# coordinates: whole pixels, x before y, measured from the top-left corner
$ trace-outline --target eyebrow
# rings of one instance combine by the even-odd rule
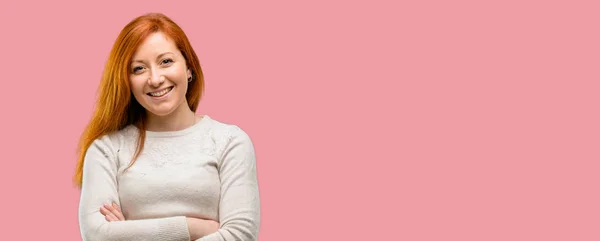
[[[160,53],[162,54],[158,55],[157,59],[159,59],[165,55],[170,54],[174,54],[171,52],[163,52],[165,53]],[[139,62],[143,63],[145,61],[139,60],[133,60],[131,63]]]

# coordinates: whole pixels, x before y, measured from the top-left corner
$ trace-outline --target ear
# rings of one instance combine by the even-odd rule
[[[190,78],[192,74],[191,70],[189,68],[187,71],[187,78]]]

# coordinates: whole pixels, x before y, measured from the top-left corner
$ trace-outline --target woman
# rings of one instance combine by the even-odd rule
[[[260,205],[253,143],[245,132],[236,125],[219,122],[207,115],[199,116],[195,114],[204,86],[203,77],[198,58],[181,28],[170,19],[162,14],[153,13],[138,17],[125,26],[116,40],[105,67],[99,91],[99,97],[93,117],[82,136],[75,180],[81,189],[79,212],[80,229],[83,240],[199,240],[208,241],[257,240],[260,220]]]

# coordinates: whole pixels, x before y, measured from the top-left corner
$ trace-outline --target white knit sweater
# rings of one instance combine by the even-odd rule
[[[103,241],[118,240],[135,241],[139,240],[184,241],[190,240],[186,221],[186,217],[216,220],[222,225],[217,232],[198,239],[202,241],[231,241],[235,240],[252,241],[257,240],[260,223],[260,206],[255,154],[253,144],[248,135],[236,125],[222,123],[205,115],[202,119],[192,126],[180,131],[162,132],[154,132],[148,131],[144,149],[138,159],[131,168],[124,172],[133,157],[138,130],[135,126],[129,126],[118,132],[103,136],[95,141],[88,150],[84,161],[83,180],[80,199],[79,214],[80,229],[83,240]],[[107,222],[99,210],[101,205],[116,202],[121,207],[126,221]]]

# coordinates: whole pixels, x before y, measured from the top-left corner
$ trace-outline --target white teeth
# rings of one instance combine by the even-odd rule
[[[171,86],[170,88],[168,88],[162,91],[158,92],[154,92],[150,93],[151,96],[158,97],[162,96],[168,93],[172,88]]]

